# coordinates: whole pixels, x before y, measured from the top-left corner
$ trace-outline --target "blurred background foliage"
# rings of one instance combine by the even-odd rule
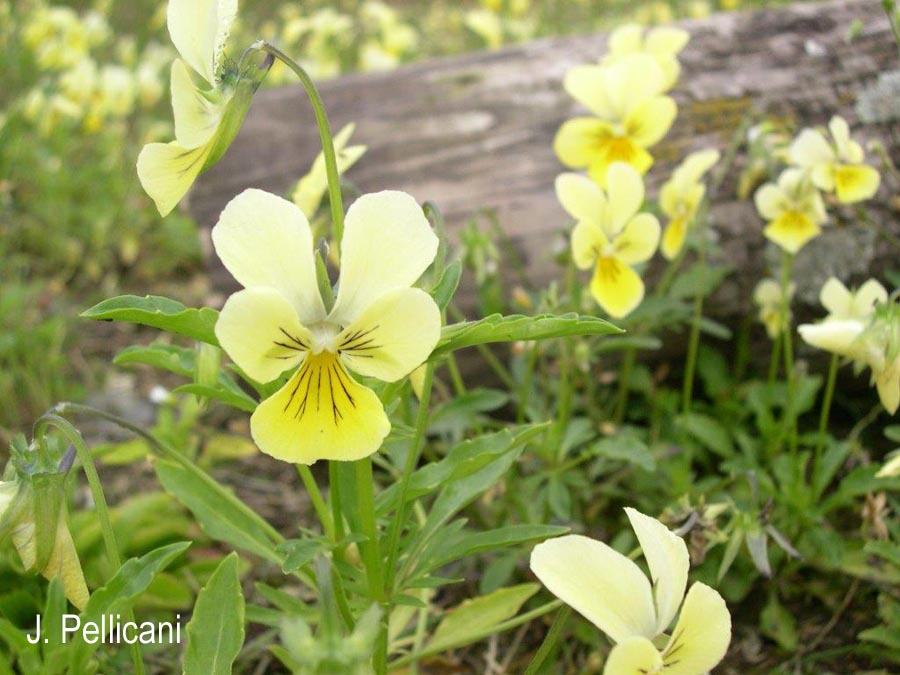
[[[123,292],[152,293],[160,287],[203,276],[196,224],[183,212],[161,219],[138,185],[133,163],[142,144],[172,137],[168,95],[168,67],[175,54],[165,30],[165,0],[84,0],[58,4],[39,0],[0,0],[0,49],[3,77],[0,100],[0,399],[9,403],[0,407],[0,439],[3,443],[56,400],[81,396],[77,381],[96,382],[116,345],[110,345],[95,365],[81,355],[88,328],[74,316],[101,297]],[[280,45],[320,79],[351,72],[389,69],[414,60],[506,45],[540,37],[602,30],[630,20],[649,24],[774,3],[770,0],[470,0],[405,0],[387,3],[374,0],[307,0],[302,2],[242,0],[239,28],[231,44],[241,46],[261,37]],[[275,67],[265,86],[287,83],[288,73]]]

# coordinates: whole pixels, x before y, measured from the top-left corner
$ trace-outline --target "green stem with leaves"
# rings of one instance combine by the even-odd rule
[[[536,675],[545,661],[550,656],[558,641],[568,619],[571,614],[571,608],[567,606],[563,606],[557,613],[551,626],[545,637],[543,642],[526,669],[524,675]]]
[[[821,462],[821,457],[826,443],[827,429],[836,381],[836,377],[840,358],[837,354],[833,354],[831,357],[827,379],[824,394],[818,432],[818,439],[815,452],[815,467],[819,466]]]
[[[782,254],[781,277],[781,321],[785,375],[787,386],[787,397],[784,415],[784,428],[788,438],[789,446],[792,457],[797,453],[797,429],[795,411],[795,386],[793,348],[793,337],[790,313],[790,289],[792,278],[794,255],[785,251]]]
[[[698,287],[694,297],[691,325],[691,329],[688,342],[687,356],[682,394],[682,410],[684,414],[689,413],[692,405],[693,390],[700,336],[700,326],[702,319],[704,296],[705,277],[707,272],[707,245],[708,201],[704,200],[697,217],[699,243],[697,264],[700,270],[700,277],[698,281]]]

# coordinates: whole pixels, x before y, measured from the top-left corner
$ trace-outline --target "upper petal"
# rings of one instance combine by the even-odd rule
[[[649,30],[645,39],[645,44],[647,51],[653,54],[675,56],[686,46],[690,38],[690,34],[686,31],[679,28],[668,26],[659,26]]]
[[[888,293],[881,283],[874,279],[869,279],[857,290],[853,297],[853,308],[854,316],[861,318],[870,315],[877,304],[885,303],[888,299]]]
[[[351,325],[376,300],[387,291],[413,285],[434,260],[438,245],[438,239],[418,203],[408,194],[397,191],[386,191],[364,195],[352,204],[346,215],[337,298],[331,316],[343,326]]]
[[[338,353],[349,368],[359,374],[389,382],[394,382],[407,375],[426,360],[439,340],[441,329],[441,315],[438,306],[430,295],[418,288],[400,288],[386,293],[373,303],[351,324],[345,328],[336,340]]]
[[[556,195],[564,209],[574,218],[579,221],[588,221],[596,223],[600,220],[606,206],[606,197],[598,185],[584,175],[572,173],[564,173],[557,176],[555,183]]]
[[[640,213],[633,218],[616,238],[614,242],[614,248],[616,257],[629,264],[636,264],[644,262],[653,256],[659,243],[660,237],[660,224],[654,215],[647,213]]]
[[[644,675],[661,672],[664,664],[662,656],[650,640],[644,637],[629,637],[615,646],[610,652],[604,667],[603,675]]]
[[[633,636],[655,637],[655,614],[649,581],[637,565],[625,556],[603,543],[580,535],[568,535],[546,541],[536,546],[531,554],[530,567],[539,580],[555,595],[584,616],[617,643]]]
[[[684,597],[690,563],[687,548],[683,539],[672,532],[662,523],[627,506],[625,510],[637,537],[651,574],[657,611],[657,634],[665,632],[678,610]]]
[[[774,220],[782,214],[786,207],[784,194],[780,187],[773,183],[766,183],[757,190],[754,196],[754,200],[757,210],[762,218],[769,221]]]
[[[178,143],[188,148],[194,148],[210,141],[216,132],[224,111],[224,106],[215,104],[194,85],[186,66],[182,60],[177,59],[172,63],[171,76],[171,92],[175,129],[175,136]]]
[[[677,106],[674,100],[668,96],[654,96],[639,103],[630,109],[625,122],[626,131],[631,139],[640,146],[645,148],[654,145],[662,139],[670,129],[677,115]]]
[[[705,584],[697,582],[693,584],[685,598],[680,617],[667,646],[663,653],[664,668],[663,672],[667,675],[700,675],[709,671],[723,659],[727,651],[731,638],[731,617],[725,602],[719,593]]]
[[[590,268],[609,244],[609,241],[599,226],[594,221],[579,221],[573,231],[571,241],[571,250],[574,264],[580,269],[586,269]]]
[[[300,323],[309,326],[325,318],[325,309],[318,289],[314,264],[312,236],[306,216],[296,205],[275,195],[256,189],[248,189],[231,200],[225,208],[212,231],[212,239],[216,252],[225,266],[238,282],[245,287],[268,286],[277,290],[294,305]]]
[[[229,32],[237,13],[237,0],[169,0],[167,12],[167,23],[171,39],[183,59],[212,86],[216,84],[216,69]]]
[[[137,161],[137,174],[144,190],[153,200],[161,216],[167,216],[188,192],[194,181],[204,168],[212,150],[212,146],[208,144],[193,148],[186,148],[176,142],[168,143],[153,143],[143,146]]]
[[[834,277],[830,277],[823,286],[820,292],[820,301],[823,306],[829,313],[829,317],[836,319],[842,319],[851,318],[853,297],[851,293],[841,281]]]
[[[834,161],[834,151],[826,139],[819,131],[805,128],[789,146],[789,156],[792,163],[805,168]]]
[[[608,69],[615,66],[587,65],[577,65],[566,73],[563,84],[564,88],[573,98],[599,117],[608,120],[615,120],[621,115],[610,97],[609,76],[610,72]]]
[[[643,47],[643,39],[644,27],[639,24],[633,23],[629,24],[624,24],[618,27],[610,34],[608,42],[608,50],[613,55],[622,55],[633,52],[640,51]]]
[[[640,173],[632,166],[623,162],[614,162],[607,171],[606,189],[608,204],[607,216],[602,223],[608,237],[612,237],[619,233],[638,211],[643,203],[645,193],[643,179]]]
[[[251,287],[231,295],[224,305],[215,327],[215,334],[222,347],[232,360],[254,380],[264,383],[274,380],[284,371],[299,364],[312,346],[312,335],[298,320],[295,308],[280,292],[270,287]]]
[[[390,423],[378,398],[370,389],[357,383],[346,370],[336,354],[325,351],[315,355],[309,355],[291,379],[275,394],[261,403],[251,417],[251,435],[260,449],[275,458],[294,463],[311,464],[321,459],[351,461],[363,458],[377,451],[390,430]]]

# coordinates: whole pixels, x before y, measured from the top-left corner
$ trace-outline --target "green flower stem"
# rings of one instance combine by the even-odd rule
[[[778,373],[781,356],[781,349],[782,345],[781,334],[779,333],[773,340],[772,350],[771,354],[767,380],[769,397],[771,398],[771,395]]]
[[[323,101],[312,79],[306,71],[292,59],[272,45],[264,41],[258,41],[253,47],[258,50],[269,54],[281,61],[295,73],[304,88],[313,108],[322,146],[328,185],[328,190],[333,226],[333,234],[336,245],[339,251],[344,229],[344,213],[341,193],[340,180],[332,135]]]
[[[547,658],[551,654],[557,643],[564,627],[571,613],[571,608],[567,606],[563,606],[556,615],[553,622],[540,647],[525,670],[524,675],[536,675]]]
[[[700,336],[700,325],[702,317],[704,299],[703,292],[704,283],[707,270],[707,248],[708,200],[704,200],[697,217],[697,226],[699,242],[698,253],[698,264],[701,274],[697,290],[694,296],[693,308],[682,394],[682,411],[686,414],[690,412],[692,403],[693,389]]]
[[[835,387],[837,372],[840,360],[838,354],[833,354],[831,358],[829,368],[823,401],[818,432],[818,439],[815,452],[815,462],[814,467],[818,467],[821,462],[821,456],[824,449],[830,412]]]
[[[355,462],[357,494],[361,533],[366,539],[360,545],[367,576],[370,597],[372,601],[379,602],[383,600],[384,591],[382,578],[381,559],[374,503],[374,478],[371,458],[365,458]]]
[[[331,507],[334,530],[335,541],[339,541],[343,539],[345,535],[342,503],[341,496],[339,473],[340,468],[337,462],[333,461],[328,461],[329,477],[329,499]],[[342,550],[336,548],[335,552],[340,558],[342,555]]]
[[[412,474],[417,464],[423,448],[425,439],[434,374],[434,362],[428,362],[426,366],[418,412],[416,419],[413,439],[409,448],[400,482],[397,511],[392,521],[389,533],[387,550],[388,554],[386,588],[388,592],[393,592],[397,562],[399,557],[399,543],[401,534],[407,514],[406,499]]]
[[[516,423],[521,424],[525,422],[533,379],[537,363],[538,352],[539,348],[537,343],[531,343],[528,347],[528,353],[526,357],[525,370],[521,385],[517,409],[516,419]]]
[[[41,436],[49,424],[63,433],[75,449],[90,488],[107,555],[113,569],[113,575],[118,572],[122,565],[121,559],[112,524],[108,506],[98,472],[92,456],[86,446],[80,433],[69,421],[57,414],[47,413],[39,418],[35,425],[35,436]],[[145,671],[140,646],[136,643],[129,646],[135,674],[142,675]],[[133,611],[129,609],[124,612],[126,621],[134,621]]]
[[[558,382],[556,417],[551,430],[547,437],[546,452],[546,458],[554,457],[557,461],[561,454],[562,443],[572,410],[573,388],[572,378],[574,357],[571,339],[564,339],[562,348],[560,376]]]
[[[393,671],[402,666],[410,664],[434,654],[451,650],[473,643],[495,634],[499,634],[520,626],[555,610],[563,604],[561,600],[555,600],[513,618],[482,630],[477,633],[468,635],[457,643],[438,645],[437,649],[426,648],[425,650],[403,656],[392,662],[388,670]]]
[[[336,542],[334,523],[332,516],[324,500],[309,466],[297,464],[298,473],[306,489],[314,508],[326,535],[332,542]]]
[[[621,426],[624,420],[627,407],[629,392],[629,384],[636,357],[636,349],[632,347],[625,350],[619,376],[619,383],[616,408],[614,415],[614,421],[617,426]]]
[[[687,248],[686,244],[682,246],[675,258],[669,262],[654,292],[655,297],[662,297],[670,287],[676,275],[680,270]]]
[[[797,427],[795,413],[795,386],[793,348],[793,334],[791,329],[789,288],[791,284],[794,256],[786,251],[782,253],[781,286],[782,295],[781,304],[781,318],[785,375],[787,383],[787,397],[784,422],[786,432],[788,436],[790,452],[793,457],[797,451]]]

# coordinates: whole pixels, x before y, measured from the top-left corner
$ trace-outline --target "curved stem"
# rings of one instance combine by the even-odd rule
[[[551,626],[545,637],[543,642],[526,669],[524,675],[536,675],[547,658],[555,647],[562,631],[571,613],[571,608],[567,606],[563,606],[557,613]]]
[[[333,226],[333,233],[336,246],[339,251],[344,229],[344,213],[341,193],[340,180],[332,135],[323,101],[311,77],[302,67],[276,47],[264,41],[259,41],[253,45],[254,48],[269,54],[278,59],[294,72],[304,88],[312,106],[319,131],[326,171],[329,197]]]
[[[80,433],[69,421],[57,414],[50,412],[43,415],[35,422],[34,436],[42,436],[48,426],[53,426],[63,433],[75,449],[90,488],[107,555],[115,575],[122,566],[121,558],[112,524],[108,506],[98,472],[92,456],[86,446]],[[145,672],[140,646],[136,643],[129,645],[135,674],[141,675]],[[126,621],[133,621],[133,611],[129,609],[124,612]]]

